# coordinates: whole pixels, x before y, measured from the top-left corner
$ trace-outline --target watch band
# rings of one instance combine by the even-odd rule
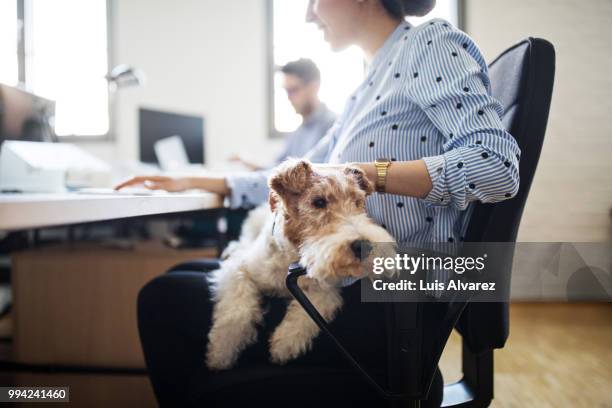
[[[384,158],[380,158],[373,161],[376,169],[377,175],[375,186],[376,191],[383,194],[386,190],[386,181],[387,177],[388,169],[391,164],[391,160]]]

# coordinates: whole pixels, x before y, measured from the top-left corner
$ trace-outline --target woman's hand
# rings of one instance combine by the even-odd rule
[[[340,171],[347,167],[355,167],[363,171],[370,182],[375,186],[377,177],[376,169],[373,163],[350,162],[342,164],[335,164],[319,163],[313,164],[314,169],[327,170],[335,170]]]
[[[122,188],[143,185],[147,188],[153,190],[164,190],[170,192],[179,192],[191,189],[199,189],[218,194],[223,195],[229,194],[229,189],[224,177],[200,177],[178,178],[174,178],[163,176],[137,176],[123,182],[114,187],[115,191]]]
[[[114,187],[115,191],[127,187],[131,187],[144,185],[147,189],[154,190],[164,190],[170,192],[181,192],[192,188],[189,178],[174,178],[162,176],[137,176],[126,180]]]

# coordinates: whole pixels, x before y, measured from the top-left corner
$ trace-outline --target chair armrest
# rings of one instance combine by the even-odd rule
[[[201,259],[192,260],[180,263],[174,266],[167,271],[169,273],[180,271],[197,272],[201,272],[203,273],[212,271],[220,268],[221,263],[221,259],[215,259],[203,258]]]

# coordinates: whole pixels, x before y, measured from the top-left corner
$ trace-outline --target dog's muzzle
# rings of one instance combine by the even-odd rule
[[[360,259],[367,258],[372,250],[372,243],[367,240],[356,240],[350,243],[351,252],[352,251],[356,258]]]

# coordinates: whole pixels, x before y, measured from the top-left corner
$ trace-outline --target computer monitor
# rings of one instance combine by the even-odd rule
[[[157,158],[154,146],[157,141],[176,135],[182,139],[190,163],[195,164],[205,164],[204,139],[204,119],[200,116],[189,115],[159,111],[143,108],[139,108],[139,130],[140,152],[140,161],[147,163],[159,164]]]
[[[6,85],[0,83],[0,143],[5,140],[40,141],[50,142],[51,141],[56,141],[56,137],[53,127],[53,123],[55,112],[55,102],[30,93],[20,89]]]

